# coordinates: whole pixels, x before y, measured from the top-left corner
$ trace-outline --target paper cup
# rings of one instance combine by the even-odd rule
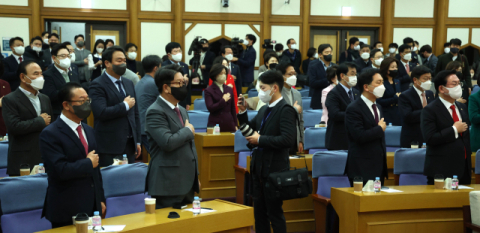
[[[145,210],[147,214],[153,214],[155,213],[156,205],[156,199],[154,198],[145,198]]]

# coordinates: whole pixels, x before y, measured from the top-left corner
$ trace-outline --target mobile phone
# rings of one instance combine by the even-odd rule
[[[245,104],[245,98],[243,95],[239,97],[241,102],[239,103],[243,106],[247,106]]]

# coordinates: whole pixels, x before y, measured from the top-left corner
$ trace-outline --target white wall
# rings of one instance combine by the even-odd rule
[[[8,53],[10,56],[11,52],[9,51],[5,51],[5,49],[3,45],[3,38],[19,37],[23,38],[26,47],[29,43],[30,39],[29,30],[29,19],[27,18],[20,18],[4,17],[0,17],[0,39],[2,39],[2,44],[1,49],[2,53]],[[9,47],[8,43],[7,41],[7,46],[9,50]],[[16,25],[13,28],[12,25]]]
[[[461,40],[462,41],[462,45],[469,43],[469,28],[447,28],[447,41],[449,41],[454,38],[457,38]]]
[[[212,39],[218,37],[222,35],[222,25],[220,24],[196,24],[189,32],[189,33],[185,35],[185,45],[182,45],[182,51],[184,52],[183,55],[185,58],[184,62],[188,64],[193,55],[188,55],[187,53],[192,41],[193,41],[196,36],[200,36],[210,41]],[[186,29],[188,27],[185,27],[185,31]]]
[[[0,5],[5,5],[22,6],[28,6],[28,0],[0,0]]]
[[[86,23],[63,22],[62,22],[52,22],[51,27],[51,29],[56,30],[60,32],[60,27],[61,29],[61,35],[60,42],[62,43],[67,41],[71,42],[73,47],[77,47],[76,46],[74,42],[74,37],[79,34],[81,34],[85,36],[85,27]],[[90,48],[86,48],[90,50],[92,49]]]
[[[406,37],[410,37],[419,42],[420,46],[420,47],[427,44],[432,46],[433,38],[433,29],[431,28],[394,28],[393,41],[393,42],[398,44],[399,46],[403,44],[403,39]]]
[[[434,0],[403,0],[401,1],[395,1],[394,12],[394,17],[405,17],[426,18],[433,18],[434,16]]]
[[[471,18],[476,18],[480,17],[479,11],[480,7],[480,1],[478,0],[449,0],[448,17],[452,17]]]
[[[472,31],[472,39],[471,43],[477,45],[475,46],[480,46],[480,28],[473,28]]]
[[[256,42],[253,46],[253,47],[256,51],[257,54],[255,63],[255,67],[258,67],[260,62],[261,55],[263,55],[263,49],[261,49],[261,45],[263,44],[263,40],[262,42],[259,34],[258,36],[248,25],[236,24],[226,24],[225,27],[225,35],[231,38],[235,37],[239,37],[241,39],[245,39],[246,34],[252,34],[256,36]]]
[[[153,11],[166,12],[170,12],[171,10],[171,0],[141,0],[141,11]]]
[[[287,40],[291,38],[295,39],[295,40],[297,44],[297,48],[301,49],[300,32],[300,26],[281,26],[273,25],[275,26],[271,26],[271,33],[272,37],[271,39],[277,40],[277,43],[282,43],[280,44],[284,45],[284,50],[288,49],[287,44],[286,45]]]
[[[261,0],[233,0],[229,1],[229,7],[226,8],[222,7],[220,0],[185,0],[185,12],[199,12],[222,13],[243,13],[256,14],[260,14],[260,9]],[[299,0],[292,0],[295,1],[301,1]]]
[[[290,0],[290,4],[285,4],[285,0],[271,0],[272,2],[272,15],[300,15],[300,9],[301,5],[300,2],[302,0]]]
[[[359,16],[380,17],[381,7],[381,0],[319,0],[311,0],[311,15],[326,16],[341,16],[342,12],[342,7],[351,7],[351,12],[352,16]],[[298,0],[290,0],[293,1],[300,1]]]
[[[161,57],[166,55],[165,46],[172,40],[171,29],[171,23],[163,23],[145,22],[141,22],[141,52],[142,60],[145,56],[154,54]],[[161,36],[158,34],[161,33]],[[181,47],[184,48],[184,46]]]
[[[71,8],[82,8],[82,1],[85,5],[85,3],[91,3],[86,5],[91,5],[91,9],[97,9],[120,10],[126,10],[127,8],[126,3],[127,5],[127,0],[44,0],[44,7],[48,7]]]

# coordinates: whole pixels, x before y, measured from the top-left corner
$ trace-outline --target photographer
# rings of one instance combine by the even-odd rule
[[[256,40],[255,36],[251,34],[247,34],[245,39],[243,43],[246,45],[246,49],[241,52],[238,57],[239,58],[235,57],[231,60],[234,62],[238,62],[242,76],[243,80],[243,84],[241,84],[245,87],[248,87],[250,83],[252,83],[254,79],[254,71],[256,56],[256,51],[253,47],[253,44],[255,44]]]
[[[198,74],[201,74],[201,79],[205,81],[203,82],[206,83],[208,79],[210,70],[213,64],[213,62],[215,58],[215,54],[209,50],[209,44],[208,40],[202,39],[198,42],[201,44],[200,67],[201,72]],[[189,62],[190,65],[193,65],[193,59],[195,58],[191,58]]]
[[[298,45],[294,39],[292,38],[287,41],[287,45],[289,49],[284,51],[283,54],[285,56],[289,58],[290,60],[289,62],[293,65],[296,73],[298,74],[302,73],[300,71],[300,66],[302,61],[302,57],[301,53],[298,49]]]
[[[250,144],[257,147],[253,152],[251,167],[253,182],[254,213],[255,221],[255,228],[256,232],[270,232],[270,224],[275,233],[282,232],[286,232],[286,221],[282,210],[283,201],[279,200],[273,200],[265,196],[265,182],[269,174],[277,172],[289,170],[289,150],[296,142],[296,130],[297,114],[293,107],[286,103],[281,94],[284,84],[284,79],[280,73],[276,71],[268,71],[259,77],[260,87],[259,98],[268,105],[261,108],[256,116],[250,122],[246,113],[247,106],[243,105],[243,95],[239,100],[238,104],[239,110],[238,118],[241,125],[246,124],[254,131],[253,135],[245,138]]]

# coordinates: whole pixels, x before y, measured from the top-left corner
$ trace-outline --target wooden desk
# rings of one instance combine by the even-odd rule
[[[222,133],[219,135],[215,135],[203,133],[195,133],[195,143],[198,157],[201,186],[200,197],[205,198],[233,197],[236,195],[235,191],[235,173],[233,167],[235,165],[234,144],[234,134],[230,133]]]
[[[433,185],[431,186],[395,186],[391,187],[405,192],[399,193],[354,193],[352,188],[332,188],[331,195],[331,202],[337,213],[340,219],[340,233],[377,233],[384,232],[395,233],[399,232],[418,233],[431,232],[442,233],[463,232],[463,216],[462,207],[469,204],[469,193],[474,189],[453,191],[449,190],[435,190]],[[476,191],[480,191],[480,185],[471,185]]]
[[[170,208],[160,209],[156,210],[156,214],[147,214],[144,212],[105,219],[101,220],[103,225],[127,225],[122,232],[199,232],[243,233],[249,233],[254,223],[253,208],[221,200],[202,202],[202,207],[211,208],[217,211],[211,213],[194,216],[192,212],[183,210],[177,210]],[[41,231],[45,233],[75,233],[76,229],[74,225],[45,231]],[[181,217],[177,219],[171,219],[167,218],[168,214],[173,211],[177,212]],[[190,204],[188,208],[192,208]]]

